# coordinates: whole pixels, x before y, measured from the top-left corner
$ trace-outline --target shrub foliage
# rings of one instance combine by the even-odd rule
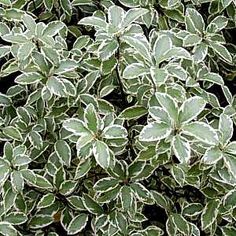
[[[234,125],[236,121],[236,107],[234,80],[236,72],[236,48],[235,41],[236,0],[116,0],[0,0],[0,58],[1,62],[0,83],[0,235],[13,236],[19,235],[54,236],[59,235],[150,236],[154,235],[185,236],[215,235],[224,236],[236,235],[236,142],[234,138]]]

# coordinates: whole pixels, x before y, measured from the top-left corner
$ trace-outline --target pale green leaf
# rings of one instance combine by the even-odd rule
[[[14,139],[15,140],[21,141],[22,139],[22,135],[18,129],[12,126],[8,126],[8,127],[3,128],[3,134],[10,138]]]
[[[185,134],[192,136],[201,141],[207,144],[214,145],[216,145],[218,142],[218,137],[216,131],[209,125],[203,122],[199,122],[198,121],[188,124],[184,125],[182,128],[182,132]]]
[[[184,102],[180,108],[179,117],[179,122],[183,124],[183,123],[187,123],[192,120],[196,118],[203,110],[206,104],[205,100],[203,98],[196,96],[195,96],[188,99]]]
[[[189,142],[181,137],[180,135],[175,135],[172,141],[172,147],[175,155],[181,163],[189,163],[191,155],[191,150]]]
[[[44,76],[36,72],[27,72],[29,73],[24,73],[18,76],[15,80],[16,83],[23,85],[33,84],[38,82],[42,80],[44,77]]]
[[[188,32],[200,34],[205,30],[205,24],[203,19],[200,13],[196,10],[192,8],[187,8],[185,18],[185,24]]]
[[[232,63],[232,59],[231,55],[227,49],[226,47],[221,44],[220,43],[211,41],[209,45],[216,53],[218,55],[226,62],[228,63]]]
[[[96,140],[93,145],[93,153],[95,158],[97,162],[102,168],[107,169],[110,165],[111,161],[111,157],[110,155],[108,146],[104,142],[97,140]]]
[[[155,95],[158,101],[163,108],[168,114],[173,121],[177,121],[178,119],[178,108],[177,104],[173,98],[169,95],[165,93],[156,92]]]
[[[161,60],[164,54],[166,54],[172,47],[172,42],[170,38],[166,35],[160,35],[155,42],[153,47],[153,51],[154,57],[156,61],[156,62],[158,65]]]
[[[71,158],[71,149],[67,142],[63,140],[58,140],[55,144],[54,146],[55,150],[56,153],[60,160],[62,164],[66,165],[68,167],[70,166]]]
[[[203,163],[207,164],[208,165],[212,165],[218,162],[222,157],[222,151],[217,147],[212,147],[208,149],[205,153],[202,159]]]
[[[0,233],[5,236],[17,236],[18,234],[16,229],[8,222],[3,221],[1,222],[0,223]]]
[[[140,76],[146,75],[150,73],[149,69],[144,66],[143,64],[139,63],[133,63],[129,65],[128,65],[125,69],[123,73],[124,78],[129,79],[138,78]]]
[[[103,137],[106,139],[115,139],[126,138],[128,134],[126,130],[123,126],[119,125],[114,125],[116,124],[108,126],[103,130]]]
[[[148,112],[146,108],[142,106],[137,105],[135,106],[129,107],[122,111],[119,116],[121,118],[125,118],[123,119],[127,120],[137,119],[143,116]]]
[[[147,13],[148,11],[147,9],[141,8],[135,8],[128,10],[125,15],[124,21],[122,23],[122,27],[124,28],[128,26],[138,19],[141,16]]]
[[[220,201],[221,200],[215,199],[211,199],[213,200],[209,200],[204,208],[202,213],[201,216],[201,226],[202,230],[204,230],[212,225],[216,219],[219,211]]]
[[[82,231],[85,227],[87,223],[88,219],[88,215],[84,213],[81,213],[74,218],[72,220],[68,226],[68,233],[69,235],[73,235],[78,233]]]
[[[94,16],[89,16],[91,17],[86,17],[81,19],[79,22],[79,24],[93,26],[101,29],[106,30],[107,26],[107,23],[102,19],[98,17]]]
[[[220,139],[221,143],[224,145],[225,145],[229,142],[233,135],[234,128],[233,127],[233,122],[231,118],[227,115],[225,114],[221,114],[220,116],[219,123]]]
[[[150,142],[153,141],[157,141],[165,138],[169,136],[172,130],[169,125],[166,124],[162,122],[152,122],[145,126],[144,127],[141,132],[139,136],[140,141]]]

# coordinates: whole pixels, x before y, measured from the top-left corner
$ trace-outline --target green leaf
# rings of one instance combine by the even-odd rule
[[[97,133],[99,129],[99,117],[93,104],[89,104],[86,108],[84,112],[84,119],[85,123],[89,130],[93,132],[93,133]]]
[[[97,192],[105,192],[111,190],[116,187],[119,183],[119,180],[116,179],[112,177],[105,177],[107,178],[103,178],[99,180],[95,183],[94,188]]]
[[[179,47],[174,47],[172,48],[165,53],[160,60],[162,60],[159,62],[165,61],[165,60],[169,61],[174,58],[179,59],[183,59],[192,60],[192,58],[190,54],[186,49]]]
[[[226,27],[228,23],[228,19],[225,17],[220,15],[220,16],[215,17],[210,23],[207,27],[206,30],[211,33],[216,33],[220,31]]]
[[[203,110],[206,104],[205,100],[203,98],[196,96],[195,96],[188,99],[184,102],[180,108],[179,117],[179,122],[183,124],[188,122],[196,118]]]
[[[130,25],[131,24],[141,16],[147,13],[148,11],[147,9],[141,8],[135,8],[128,10],[125,15],[124,21],[122,23],[122,27],[124,28]]]
[[[62,140],[58,140],[55,144],[54,146],[55,150],[56,153],[60,160],[62,164],[67,165],[65,166],[70,167],[71,157],[71,151],[70,147],[67,143],[66,141]]]
[[[42,150],[43,145],[43,141],[41,135],[37,132],[33,130],[30,132],[29,132],[28,136],[31,143],[35,148],[40,150],[41,148]]]
[[[16,236],[18,235],[17,231],[10,223],[2,221],[1,223],[0,221],[0,233],[5,236]]]
[[[117,198],[120,192],[121,186],[117,186],[117,187],[109,191],[103,193],[97,197],[97,201],[100,203],[108,203]]]
[[[79,37],[78,37],[74,43],[73,45],[73,49],[77,49],[79,50],[85,47],[86,47],[90,40],[90,37],[87,35],[83,35]]]
[[[19,130],[16,128],[12,126],[8,126],[8,127],[3,128],[3,134],[10,138],[15,139],[13,140],[21,141],[23,139],[21,134]]]
[[[118,40],[113,39],[111,40],[104,40],[100,45],[98,49],[98,55],[101,60],[104,61],[108,60],[112,55],[114,55],[119,46],[118,42],[116,41]]]
[[[151,73],[152,78],[155,85],[158,87],[165,83],[168,78],[169,75],[167,70],[163,68],[155,67],[151,67],[150,71]]]
[[[39,188],[45,189],[49,190],[47,189],[53,189],[52,185],[51,184],[46,178],[42,176],[37,174],[36,177],[36,183],[35,181],[34,185]]]
[[[132,189],[128,186],[125,185],[121,188],[120,195],[122,207],[125,211],[131,210],[130,209],[132,205],[133,197],[133,193]]]
[[[91,197],[87,194],[84,194],[83,197],[83,203],[86,208],[90,213],[95,214],[102,214],[103,212],[103,208]]]
[[[142,184],[138,183],[133,183],[131,184],[130,185],[130,186],[135,193],[138,199],[145,202],[149,202],[153,203],[154,202],[148,189],[143,186]]]
[[[0,106],[10,106],[12,102],[11,99],[11,98],[4,94],[0,92]]]
[[[146,149],[142,150],[138,153],[137,160],[140,161],[145,161],[149,160],[153,158],[157,155],[156,152],[155,147],[153,146],[148,146]]]
[[[18,154],[20,155],[16,155],[14,159],[12,160],[12,164],[16,166],[22,166],[28,164],[32,161],[31,158],[30,159],[27,155],[23,154]]]
[[[28,41],[28,39],[25,35],[17,33],[13,34],[15,35],[11,34],[4,35],[2,36],[3,40],[4,40],[11,43],[20,44],[24,43]]]
[[[15,190],[15,191],[20,192],[22,192],[24,187],[24,181],[20,171],[16,171],[16,170],[12,172],[11,173],[11,181],[12,185]]]
[[[165,196],[162,196],[164,195],[158,192],[153,190],[154,191],[151,191],[152,196],[155,201],[156,204],[162,208],[167,209],[169,209],[169,204]]]
[[[202,159],[203,162],[208,165],[212,165],[218,162],[222,157],[222,151],[217,147],[212,147],[208,149],[205,153]]]
[[[154,57],[156,61],[156,64],[160,64],[158,63],[162,61],[161,60],[164,54],[166,54],[172,47],[172,42],[170,38],[166,35],[160,35],[155,42],[153,47],[153,51]]]
[[[20,225],[26,222],[27,221],[27,217],[24,213],[20,212],[13,212],[9,213],[5,218],[4,216],[4,221],[6,221],[13,225]]]
[[[54,71],[55,74],[60,74],[72,71],[76,69],[77,67],[78,66],[76,61],[69,59],[65,59],[59,62],[61,63],[59,65]]]
[[[106,30],[107,26],[107,23],[102,19],[98,17],[94,16],[89,16],[91,17],[86,17],[81,19],[79,22],[79,24],[92,26],[96,27],[100,29]]]
[[[121,112],[119,116],[121,118],[125,118],[123,119],[127,120],[137,119],[143,116],[148,112],[146,108],[142,106],[136,105],[134,106],[132,106],[127,108]]]
[[[24,73],[18,76],[15,80],[16,83],[23,85],[33,84],[38,82],[42,80],[45,77],[40,74],[36,72],[27,72],[29,73]]]
[[[123,73],[124,78],[129,79],[138,78],[140,76],[146,75],[150,73],[149,69],[144,66],[143,64],[139,63],[135,63],[128,65],[125,69]]]
[[[67,197],[68,202],[77,210],[82,210],[80,211],[86,210],[86,209],[83,204],[82,197],[76,196],[69,196],[71,197]]]
[[[234,142],[230,142],[226,147],[224,150],[227,154],[228,153],[236,155],[236,141],[232,141]]]
[[[24,14],[22,18],[22,20],[24,24],[30,32],[34,35],[36,30],[36,24],[34,19],[31,15],[27,14]]]
[[[0,3],[7,6],[11,6],[12,4],[10,0],[0,0]]]
[[[49,78],[46,85],[47,85],[47,87],[51,93],[56,95],[60,97],[74,96],[76,93],[75,87],[74,86],[69,80],[55,77],[50,77],[52,78]]]
[[[80,162],[76,169],[75,177],[73,178],[77,179],[81,178],[88,173],[91,168],[91,163],[90,159],[86,159],[88,160],[82,161]]]
[[[182,132],[185,134],[192,136],[197,139],[207,144],[214,145],[216,145],[218,142],[218,137],[216,131],[209,125],[203,122],[199,122],[198,121],[188,124],[184,125],[182,128]]]
[[[195,34],[202,34],[205,29],[205,24],[203,19],[200,13],[199,12],[192,8],[187,8],[185,18],[185,24],[188,32]]]
[[[190,235],[190,228],[188,223],[184,218],[182,215],[178,214],[173,214],[172,217],[173,222],[176,227],[177,227],[178,231],[184,235]]]
[[[49,22],[46,27],[45,27],[43,31],[43,35],[48,36],[52,36],[50,37],[54,36],[59,33],[60,30],[64,27],[65,27],[65,24],[63,22],[59,21],[51,21],[53,22]]]
[[[42,215],[41,214],[33,216],[29,223],[29,227],[33,229],[39,229],[45,227],[49,225],[53,222],[53,218],[51,216],[47,215]]]
[[[232,63],[232,58],[229,52],[226,47],[221,44],[217,42],[212,42],[212,40],[209,44],[209,45],[221,58],[223,60],[228,63]]]
[[[163,108],[168,114],[172,120],[176,122],[178,119],[178,107],[174,99],[169,95],[165,93],[156,92],[155,95],[158,101]]]
[[[199,215],[202,211],[203,207],[202,204],[198,203],[191,203],[187,205],[183,208],[183,215],[189,217],[193,217]]]
[[[82,231],[85,227],[87,223],[88,219],[88,215],[84,213],[80,213],[79,215],[72,219],[72,220],[68,226],[68,229],[67,230],[69,235],[73,235],[78,233]]]
[[[9,53],[10,53],[10,47],[8,46],[1,46],[0,49],[0,58],[4,57],[5,56]]]
[[[96,140],[93,145],[93,153],[97,163],[103,168],[105,169],[109,168],[111,162],[111,158],[108,146],[104,142],[97,140]]]
[[[64,166],[60,166],[55,172],[54,176],[53,177],[53,184],[56,188],[57,189],[59,190],[61,185],[64,181],[66,178],[66,173],[64,168],[62,167]]]
[[[61,183],[59,190],[60,194],[61,194],[65,196],[67,196],[73,193],[75,190],[77,186],[77,181],[71,180],[65,180],[65,181]]]
[[[202,213],[201,216],[201,226],[202,230],[204,230],[211,226],[214,222],[216,220],[219,210],[220,202],[221,204],[220,200],[216,199],[211,199],[213,200],[209,200],[204,208]]]
[[[27,59],[31,54],[35,47],[35,46],[36,45],[31,42],[26,42],[22,44],[21,44],[18,50],[17,56],[19,60],[19,61],[23,61]]]
[[[224,81],[223,79],[219,74],[210,72],[208,73],[202,77],[201,76],[200,80],[207,81],[211,82],[215,84],[222,85],[222,86],[224,85]]]
[[[2,159],[0,159],[0,177],[1,181],[0,186],[4,185],[5,181],[7,180],[11,170],[10,167],[9,163],[6,161]]]
[[[44,195],[40,200],[37,205],[37,208],[46,208],[50,206],[54,203],[55,199],[55,196],[51,193],[47,193],[49,194]]]
[[[149,142],[153,141],[157,141],[165,138],[169,136],[172,130],[169,125],[166,124],[162,122],[154,122],[150,123],[143,128],[139,136],[140,141]]]
[[[131,47],[135,49],[135,52],[138,52],[142,58],[143,58],[149,62],[153,61],[152,60],[151,56],[149,43],[142,37],[138,37],[124,36],[123,35],[122,40],[126,43]]]
[[[181,137],[180,135],[175,135],[172,141],[172,145],[175,156],[177,157],[181,164],[182,163],[189,163],[191,155],[191,150],[189,142]]]
[[[233,126],[233,122],[231,118],[227,115],[225,114],[221,114],[220,116],[219,123],[220,139],[222,145],[227,145],[231,138],[232,138],[234,129]]]
[[[203,43],[201,43],[199,44],[194,47],[194,51],[193,58],[196,63],[198,63],[204,60],[208,52],[208,48],[207,44]]]
[[[122,233],[127,234],[128,222],[126,216],[120,212],[117,212],[116,217],[116,223],[118,227]]]
[[[227,154],[228,155],[224,154],[226,155],[223,155],[224,161],[229,172],[234,176],[236,175],[236,157],[232,155]]]
[[[76,135],[80,135],[78,136],[90,134],[90,132],[85,126],[84,122],[76,118],[72,118],[65,120],[63,123],[63,128],[64,128],[69,131],[75,134]]]
[[[123,21],[125,15],[125,11],[123,10],[124,9],[118,6],[114,5],[108,8],[108,22],[114,27],[118,29],[119,28],[121,28],[121,25]]]
[[[59,62],[59,59],[60,57],[57,51],[54,49],[50,47],[42,46],[44,47],[41,47],[42,54],[43,54],[46,59],[54,65],[58,66]]]
[[[103,130],[103,137],[106,139],[115,139],[126,138],[128,134],[126,130],[123,126],[119,125],[114,125],[116,124],[108,126]]]
[[[73,15],[72,14],[72,5],[70,1],[68,0],[60,0],[60,4],[64,12],[69,16]]]
[[[194,46],[198,44],[202,41],[202,39],[199,35],[195,34],[193,34],[189,33],[185,38],[184,36],[183,42],[183,46],[185,47],[189,47]]]

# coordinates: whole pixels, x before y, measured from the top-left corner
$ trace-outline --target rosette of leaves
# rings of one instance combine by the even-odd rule
[[[173,77],[183,80],[187,79],[187,72],[181,66],[178,62],[179,59],[191,59],[190,53],[181,47],[177,47],[173,44],[171,39],[168,35],[160,34],[155,40],[152,48],[146,38],[142,36],[139,38],[132,38],[128,36],[124,39],[132,48],[133,46],[135,50],[141,57],[139,62],[135,62],[130,64],[124,69],[123,74],[124,78],[137,80],[138,77],[149,76],[147,77],[153,88],[155,92],[159,87],[167,82],[168,78]]]
[[[232,58],[228,50],[224,45],[226,44],[225,39],[221,31],[226,27],[228,23],[228,19],[223,16],[217,16],[211,20],[207,27],[201,14],[193,8],[187,8],[185,18],[185,24],[186,30],[178,32],[178,36],[183,39],[183,47],[193,47],[193,59],[197,62],[203,61],[208,54],[209,51],[210,55],[213,59],[215,54],[219,56],[219,58],[227,63],[232,63]]]
[[[141,29],[137,26],[133,24],[139,17],[147,13],[147,9],[138,8],[132,9],[126,12],[120,7],[115,5],[108,8],[107,12],[108,16],[108,22],[106,22],[106,16],[102,14],[99,14],[99,12],[95,12],[93,16],[86,17],[80,20],[79,24],[91,26],[95,27],[96,31],[96,41],[101,45],[97,48],[98,56],[103,62],[109,59],[116,53],[120,46],[121,40],[122,42],[122,37],[126,35],[131,34],[139,33]]]
[[[187,141],[185,135],[192,136],[192,137],[209,145],[213,145],[218,143],[218,137],[216,132],[212,127],[207,124],[203,122],[192,122],[203,110],[206,104],[204,99],[196,96],[188,99],[178,108],[178,105],[174,99],[170,95],[163,93],[156,93],[155,97],[158,102],[161,106],[150,106],[149,113],[155,121],[150,123],[144,127],[140,134],[139,138],[141,142],[149,142],[158,141],[166,139],[167,141],[171,143],[170,146],[175,155],[178,159],[180,163],[187,163],[190,161],[191,153],[191,149],[189,141]],[[198,132],[202,134],[200,136]]]
[[[114,154],[117,155],[124,153],[124,148],[127,142],[127,133],[126,129],[122,125],[122,120],[120,123],[118,119],[115,120],[113,115],[108,115],[101,119],[94,106],[91,104],[86,107],[84,111],[84,115],[83,120],[76,118],[71,118],[63,122],[63,126],[66,130],[72,133],[73,135],[78,137],[78,140],[76,142],[77,152],[77,156],[81,158],[88,158],[92,155],[95,157],[96,161],[101,167],[106,169],[114,166],[115,159],[114,158]]]

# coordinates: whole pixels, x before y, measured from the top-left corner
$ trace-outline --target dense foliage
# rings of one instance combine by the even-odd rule
[[[236,121],[235,77],[236,73],[236,44],[235,40],[236,8],[235,0],[89,0],[0,0],[0,159],[0,235],[13,236],[47,235],[150,236],[166,235],[173,236],[198,236],[203,235],[236,236],[236,144],[234,132]]]

